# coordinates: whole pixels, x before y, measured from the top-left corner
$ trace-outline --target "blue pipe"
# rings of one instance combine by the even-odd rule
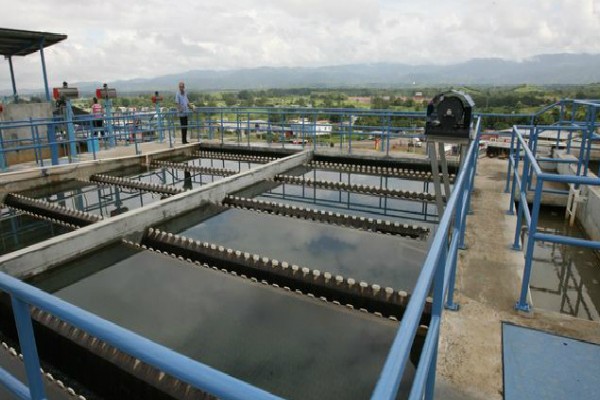
[[[553,243],[575,246],[590,248],[597,250],[600,250],[600,242],[565,236],[551,234],[541,233],[536,232],[533,236],[535,240]]]
[[[432,359],[434,355],[439,337],[440,319],[439,317],[432,317],[428,328],[426,338],[422,349],[417,368],[413,381],[411,391],[409,396],[409,400],[420,400],[422,399],[426,381],[432,364]]]
[[[538,220],[541,200],[543,185],[543,180],[537,179],[533,207],[531,222],[529,225],[529,239],[528,237],[525,258],[525,264],[520,297],[515,306],[515,309],[526,312],[530,311],[530,306],[527,302],[527,296],[531,274],[533,253]]]

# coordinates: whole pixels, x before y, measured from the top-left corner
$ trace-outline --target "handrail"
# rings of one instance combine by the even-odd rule
[[[454,189],[448,201],[420,274],[402,319],[402,323],[396,335],[377,384],[371,398],[379,400],[391,400],[396,398],[398,390],[416,333],[427,296],[434,276],[441,276],[442,280],[436,279],[436,291],[434,295],[434,309],[437,300],[439,307],[436,311],[440,313],[444,295],[444,279],[452,262],[448,263],[445,258],[448,245],[448,234],[453,214],[458,211],[456,207],[462,199],[463,191],[470,190],[471,181],[467,181],[467,177],[475,166],[476,158],[472,155],[477,154],[475,150],[480,134],[481,119],[479,118],[476,125],[477,138],[470,145],[465,162],[455,182]],[[451,241],[461,241],[460,235],[454,235]],[[435,366],[423,366],[429,369],[435,373]],[[459,211],[466,214],[468,206]],[[428,380],[433,379],[430,373],[428,373]],[[432,309],[432,319],[435,313]],[[419,362],[419,368],[423,367]]]
[[[154,342],[60,299],[44,292],[4,273],[0,272],[0,289],[10,294],[13,301],[13,309],[16,318],[28,319],[31,330],[31,324],[29,310],[29,305],[45,310],[62,320],[84,331],[142,361],[156,367],[164,372],[193,386],[225,400],[236,400],[255,399],[274,400],[280,398],[199,362],[193,360]],[[28,348],[35,350],[35,341],[28,343],[20,343],[23,349]],[[16,300],[26,305],[15,309],[14,304]],[[32,394],[29,398],[33,400],[40,400],[46,397],[37,397]],[[30,388],[35,386],[28,375]],[[41,378],[38,361],[37,378]],[[0,377],[0,382],[8,382],[1,380],[2,375],[7,376],[5,371]],[[31,361],[25,357],[26,366]],[[21,341],[21,330],[18,335]],[[32,329],[29,333],[33,336]]]
[[[256,139],[271,144],[278,141],[284,148],[288,141],[287,132],[291,131],[295,138],[301,138],[300,144],[304,147],[312,140],[315,146],[333,144],[335,140],[351,154],[353,141],[378,138],[381,144],[379,150],[388,153],[393,149],[390,139],[408,140],[423,137],[425,113],[387,110],[359,109],[333,109],[258,107],[251,108],[235,107],[199,107],[189,113],[188,126],[191,136],[224,142],[236,138],[226,134],[237,133],[237,143],[241,145],[245,140],[250,147],[251,133],[257,135]],[[59,164],[59,155],[69,156],[69,162],[77,161],[81,147],[92,153],[95,160],[98,147],[98,128],[91,126],[96,117],[92,115],[77,115],[68,120],[62,117],[33,118],[20,121],[0,121],[0,171],[8,167],[9,155],[19,154],[22,150],[33,151],[37,165],[44,166],[45,151],[50,151],[52,165]],[[138,152],[138,141],[163,141],[168,134],[169,147],[174,147],[173,138],[179,123],[177,111],[165,110],[125,113],[114,112],[103,116],[102,139],[103,148],[134,143]],[[341,121],[324,124],[317,120],[322,116],[336,117]],[[257,128],[249,124],[253,117],[266,121]],[[238,120],[226,121],[222,114],[236,114]],[[361,117],[371,117],[372,121],[354,121]],[[17,132],[17,139],[8,139],[10,132]],[[298,118],[302,119],[301,123],[292,121]],[[134,121],[141,121],[139,126]]]
[[[521,233],[523,229],[528,230],[528,238],[524,254],[525,262],[520,294],[519,298],[515,306],[517,310],[528,312],[531,308],[527,300],[533,260],[534,244],[537,240],[568,245],[600,249],[600,242],[571,237],[567,235],[561,235],[542,233],[537,230],[538,220],[542,197],[542,193],[549,192],[556,194],[568,194],[567,191],[548,189],[544,191],[543,186],[545,182],[555,182],[580,185],[600,186],[600,178],[585,176],[591,147],[591,139],[594,135],[595,123],[590,123],[587,128],[583,127],[578,127],[582,132],[582,143],[579,157],[577,161],[577,175],[565,175],[543,172],[540,167],[536,156],[538,135],[540,131],[539,126],[513,126],[511,142],[511,152],[509,158],[509,171],[507,178],[505,191],[508,191],[509,181],[513,180],[509,213],[513,211],[513,202],[518,183],[520,201],[512,249],[521,250]],[[531,188],[534,174],[536,179],[532,210],[527,205],[527,193]],[[521,157],[521,146],[524,160],[521,179],[519,179],[518,162]],[[525,129],[530,131],[527,141],[520,129]],[[526,223],[524,227],[520,226],[524,216]],[[515,141],[519,152],[515,151]],[[595,118],[595,112],[590,115]],[[593,106],[600,107],[600,103]],[[582,172],[581,165],[585,167]],[[578,102],[582,104],[587,102]]]

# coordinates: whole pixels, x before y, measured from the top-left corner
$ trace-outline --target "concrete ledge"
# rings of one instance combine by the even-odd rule
[[[272,178],[276,175],[307,162],[312,158],[312,151],[305,151],[300,153],[292,155],[221,180],[197,189],[185,192],[138,209],[130,211],[69,233],[64,234],[48,240],[5,255],[0,258],[0,270],[13,276],[25,278],[47,270],[56,265],[118,240],[123,236],[132,233],[141,231],[153,224],[172,218],[196,208],[207,201],[218,204],[230,193],[236,192],[261,180]]]
[[[130,156],[100,159],[71,164],[32,168],[25,170],[0,174],[0,202],[2,202],[7,193],[14,192],[18,192],[30,189],[34,187],[46,185],[61,181],[72,179],[86,179],[93,174],[104,173],[113,170],[142,165],[149,165],[152,161],[166,157],[181,156],[190,156],[195,151],[195,147],[184,147],[181,148],[161,150],[136,156]]]

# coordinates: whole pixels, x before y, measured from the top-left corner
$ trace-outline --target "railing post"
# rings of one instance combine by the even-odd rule
[[[434,318],[440,319],[443,308],[444,300],[444,284],[448,251],[448,244],[446,239],[442,243],[442,247],[434,275],[434,290],[431,317]],[[435,342],[435,348],[433,352],[431,363],[429,367],[428,375],[425,385],[425,389],[424,400],[433,400],[435,388],[436,369],[437,359],[437,349],[439,338]]]
[[[524,207],[528,206],[522,201],[521,197],[519,203],[519,208],[517,216],[517,221],[514,240],[512,248],[515,250],[521,250],[520,241],[520,236],[523,214],[524,216]],[[527,186],[527,182],[529,178],[529,164],[530,162],[529,157],[525,156],[523,166],[523,173],[521,181],[520,190],[520,196],[524,195],[526,200]]]
[[[4,152],[3,147],[3,141],[2,130],[0,127],[0,171],[4,171],[5,170],[7,166],[6,164]],[[0,122],[1,124],[1,120]]]
[[[29,389],[32,400],[42,400],[46,399],[40,369],[40,365],[35,340],[31,318],[29,310],[29,305],[12,295],[11,298],[15,321],[17,329],[21,351],[23,356]]]
[[[515,306],[515,309],[526,312],[530,311],[530,306],[527,302],[527,295],[529,287],[533,257],[535,239],[535,235],[537,231],[537,225],[539,214],[543,185],[543,181],[538,177],[536,185],[531,222],[528,232],[528,237],[525,258],[525,264],[520,296],[520,297]]]
[[[511,192],[509,208],[507,214],[514,215],[514,204],[516,192],[516,187],[517,181],[516,177],[518,176],[518,168],[520,160],[521,144],[520,140],[516,137],[516,133],[513,129],[513,134],[516,140],[516,154],[514,154],[514,162]],[[509,158],[509,164],[511,161]]]
[[[465,192],[469,188],[455,188],[455,190],[459,190],[459,195],[456,205],[454,225],[453,240],[459,240],[460,243],[456,245],[460,248],[460,244],[464,245],[464,230],[461,221],[464,225],[463,218],[463,214],[467,214],[466,212],[467,206],[463,207],[463,200],[465,200]],[[449,283],[447,297],[444,308],[454,311],[459,310],[459,305],[455,303],[453,299],[456,276],[456,270],[458,254],[451,260],[451,266],[448,272],[450,274],[449,279]],[[465,166],[469,166],[467,162]]]
[[[514,129],[511,136],[511,141],[510,146],[507,173],[506,183],[505,186],[504,193],[508,193],[509,191],[509,185],[511,178],[511,169],[512,165],[511,161],[513,157],[514,153],[515,131],[514,133]]]

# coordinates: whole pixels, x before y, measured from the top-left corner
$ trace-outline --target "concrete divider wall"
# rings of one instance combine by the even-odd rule
[[[0,257],[0,270],[16,277],[23,278],[37,274],[59,264],[105,245],[115,242],[125,235],[143,230],[153,224],[172,218],[196,208],[206,202],[219,203],[230,193],[236,192],[261,180],[268,179],[307,162],[312,158],[312,151],[307,150],[300,153],[292,155],[221,180],[194,190],[188,191],[135,210],[99,222],[84,228],[79,229]]]
[[[587,199],[579,204],[577,210],[576,217],[591,240],[600,241],[600,186],[582,186],[581,195]],[[560,163],[557,168],[558,173],[562,175],[575,175],[576,171],[576,165]],[[563,151],[556,151],[555,157],[562,159],[569,159],[576,160],[575,156],[567,154]],[[593,173],[589,172],[587,176],[597,176]]]
[[[73,179],[88,179],[90,175],[107,172],[112,170],[128,168],[133,166],[148,165],[153,161],[165,157],[190,156],[196,149],[187,147],[179,149],[168,149],[137,156],[131,156],[88,161],[78,163],[63,165],[33,168],[22,171],[11,172],[0,174],[0,202],[3,202],[6,195],[11,192],[18,192],[36,187],[52,184],[61,181]]]

